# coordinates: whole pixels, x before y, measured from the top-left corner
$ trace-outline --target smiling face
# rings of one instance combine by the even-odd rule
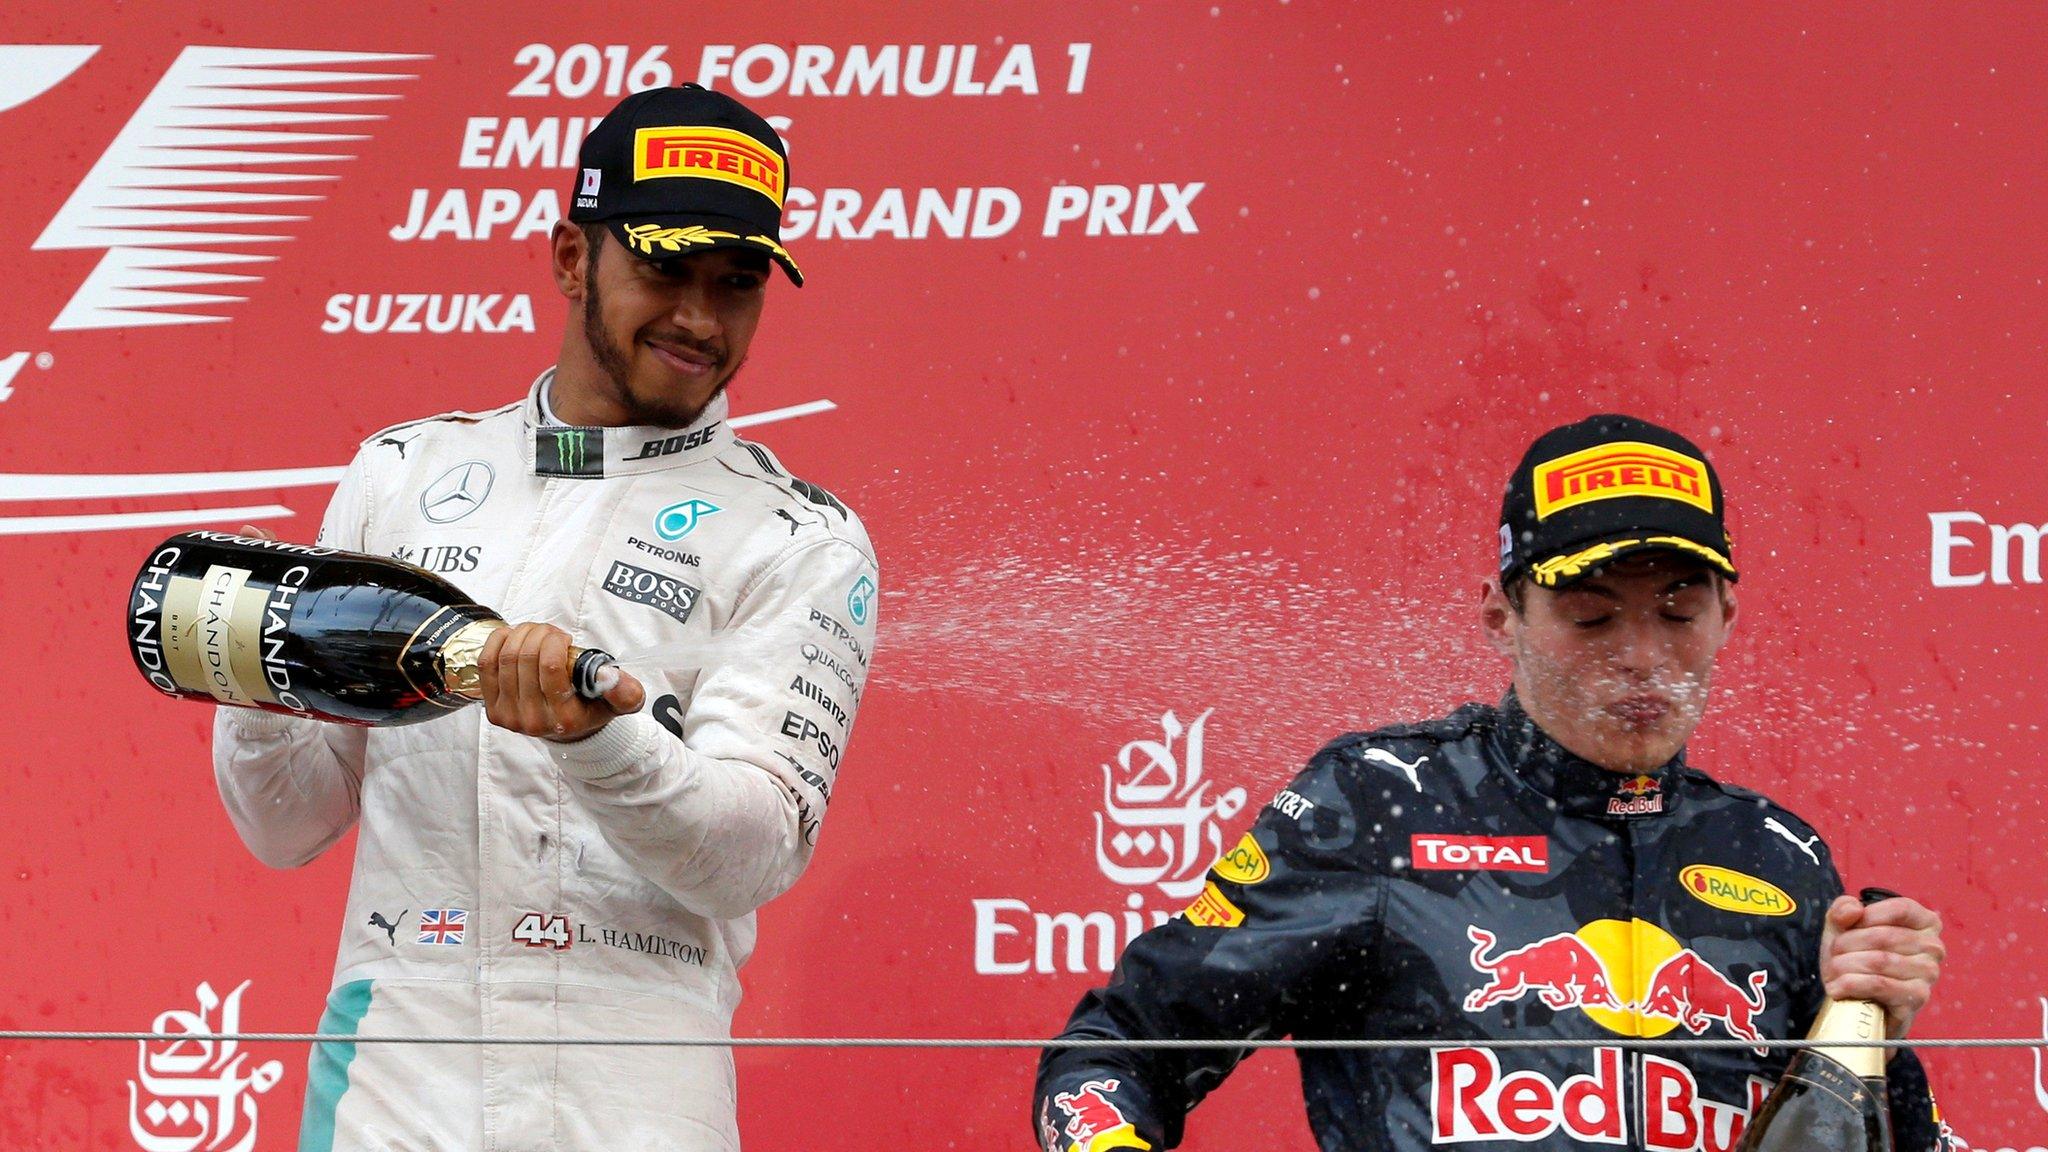
[[[1619,772],[1653,771],[1674,756],[1695,730],[1705,709],[1714,659],[1730,633],[1736,610],[1733,588],[1696,561],[1673,552],[1650,551],[1614,562],[1559,590],[1529,585],[1519,611],[1497,585],[1489,583],[1481,617],[1491,643],[1514,662],[1514,685],[1523,707],[1543,730],[1565,748],[1595,765]]]
[[[568,423],[589,426],[651,425],[677,428],[693,423],[742,366],[762,313],[769,270],[767,254],[728,246],[651,262],[627,252],[602,226],[586,229],[559,223],[552,237],[555,279],[572,306],[549,402],[558,416]]]

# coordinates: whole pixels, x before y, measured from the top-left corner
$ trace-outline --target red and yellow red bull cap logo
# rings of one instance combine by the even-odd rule
[[[761,193],[780,208],[786,189],[786,169],[782,158],[767,146],[742,132],[711,126],[640,127],[634,134],[634,182],[666,178],[697,178],[723,181]]]
[[[1564,509],[1601,500],[1625,497],[1646,497],[1676,500],[1713,515],[1715,507],[1705,462],[1668,448],[1639,441],[1617,441],[1577,451],[1536,465],[1532,476],[1538,522]]]

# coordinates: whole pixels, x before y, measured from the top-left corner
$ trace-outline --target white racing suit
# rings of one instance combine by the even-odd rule
[[[810,859],[873,652],[877,598],[874,552],[858,518],[823,490],[788,476],[765,448],[735,439],[721,396],[690,429],[550,427],[538,417],[543,377],[523,403],[396,426],[366,440],[340,482],[319,536],[323,545],[396,557],[438,573],[510,621],[548,622],[616,655],[648,688],[648,706],[579,742],[558,745],[493,727],[476,706],[414,726],[366,730],[230,707],[219,710],[213,746],[217,781],[230,818],[254,854],[275,867],[307,863],[360,823],[351,889],[322,1033],[576,1037],[726,1037],[741,990],[735,973],[755,947],[755,909],[792,885]],[[725,1150],[737,1148],[733,1062],[726,1048],[328,1044],[314,1048],[300,1146],[304,1150]],[[686,646],[720,638],[700,668]],[[674,644],[641,662],[635,652]]]

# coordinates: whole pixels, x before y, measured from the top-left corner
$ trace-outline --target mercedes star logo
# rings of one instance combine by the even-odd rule
[[[494,471],[488,463],[472,459],[459,464],[450,469],[425,489],[420,498],[421,510],[426,519],[436,524],[446,524],[462,519],[482,505],[490,492],[494,479]]]

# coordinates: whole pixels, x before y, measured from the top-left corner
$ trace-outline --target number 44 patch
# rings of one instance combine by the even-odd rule
[[[518,921],[512,931],[512,939],[528,947],[567,950],[571,945],[570,925],[566,916],[526,912]]]

